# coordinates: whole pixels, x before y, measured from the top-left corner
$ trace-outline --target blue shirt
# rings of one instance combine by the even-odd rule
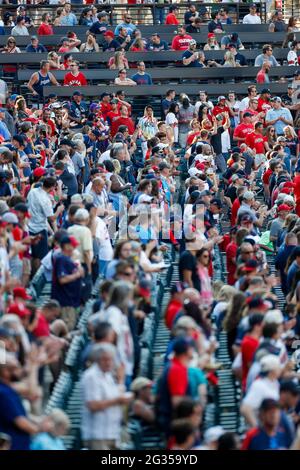
[[[77,19],[75,15],[76,14],[70,13],[69,14],[63,17],[62,16],[61,22],[61,26],[73,26],[77,25]]]
[[[41,44],[39,44],[36,48],[31,44],[29,44],[26,48],[26,52],[33,53],[42,53],[47,52],[47,49]]]
[[[265,120],[268,122],[268,121],[272,121],[277,118],[282,117],[287,120],[293,122],[293,119],[290,110],[286,108],[282,108],[278,109],[271,109],[267,111]],[[283,129],[288,125],[281,120],[277,121],[273,125],[278,135],[282,135],[284,134],[284,130]]]
[[[136,73],[131,77],[133,81],[134,81],[138,84],[136,85],[152,85],[152,79],[150,75],[146,73],[144,74]]]
[[[186,66],[193,67],[203,67],[204,65],[197,60],[193,60],[195,61],[189,62],[191,63]],[[183,59],[189,59],[193,54],[194,53],[189,50],[187,50],[183,53],[182,58]]]
[[[1,135],[4,139],[4,141],[10,141],[11,139],[11,135],[5,123],[6,122],[0,121],[0,137]]]
[[[300,268],[296,262],[295,260],[291,265],[288,270],[287,279],[287,287],[289,290],[290,291],[293,285],[293,281],[296,274],[299,270]]]
[[[115,36],[118,36],[121,28],[125,28],[127,30],[127,34],[131,36],[136,29],[136,25],[135,25],[131,23],[127,24],[128,23],[120,23],[115,29]]]
[[[101,34],[105,33],[108,29],[108,27],[107,23],[102,22],[98,21],[94,23],[93,23],[89,29],[89,31],[95,34]]]
[[[60,284],[59,279],[63,277],[74,273],[77,269],[76,264],[68,257],[61,253],[55,257],[53,265],[52,297],[54,299],[58,300],[62,307],[80,307],[81,289],[81,278],[75,280],[65,284]]]
[[[52,451],[59,451],[66,450],[63,442],[61,438],[53,436],[45,432],[44,433],[40,433],[35,436],[30,446],[30,450],[39,451],[47,450]]]
[[[11,446],[11,450],[29,450],[30,440],[30,435],[18,429],[14,422],[16,418],[21,417],[26,417],[26,413],[19,395],[10,386],[0,382],[0,432],[8,434],[11,438],[12,442]]]
[[[275,435],[270,437],[263,429],[259,428],[254,428],[249,431],[246,435],[242,448],[244,450],[272,450],[287,449],[289,446],[289,440],[287,434],[283,428],[279,427]]]

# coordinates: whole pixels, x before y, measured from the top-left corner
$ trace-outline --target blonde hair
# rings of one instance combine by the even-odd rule
[[[233,52],[227,51],[224,56],[224,65],[227,64],[228,64],[233,67],[237,66],[236,65],[235,59],[233,54],[231,53]]]
[[[297,135],[293,127],[289,125],[288,125],[283,128],[284,133],[290,134],[293,138],[297,137]]]

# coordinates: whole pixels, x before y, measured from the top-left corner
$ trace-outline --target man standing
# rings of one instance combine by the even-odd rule
[[[265,122],[265,126],[274,126],[275,129],[278,136],[284,135],[284,127],[288,126],[293,126],[293,119],[290,110],[286,108],[282,107],[282,102],[280,97],[275,97],[273,100],[273,109],[268,110],[266,115]]]
[[[56,223],[56,219],[64,210],[64,205],[59,205],[55,213],[53,211],[52,203],[49,195],[54,189],[57,183],[56,178],[50,177],[46,177],[40,187],[31,189],[28,196],[28,206],[31,217],[28,222],[29,233],[37,238],[37,243],[32,245],[33,268],[38,269],[40,262],[48,253],[48,221],[50,224],[54,232],[57,230]]]
[[[59,84],[54,76],[50,71],[50,63],[46,60],[42,60],[40,63],[40,71],[33,73],[29,81],[27,86],[30,92],[36,96],[43,97],[43,87],[51,85],[59,86]]]
[[[79,242],[72,236],[65,236],[60,242],[61,252],[56,255],[53,259],[53,267],[52,290],[51,297],[59,302],[61,307],[61,317],[65,322],[69,330],[70,331],[74,330],[78,319],[79,310],[81,299],[81,289],[82,279],[84,276],[84,270],[80,264],[74,262],[73,257],[74,249],[79,246]]]
[[[249,8],[250,9],[250,13],[244,16],[243,20],[243,24],[261,24],[261,19],[258,13],[257,12],[257,8],[256,4],[251,4]]]

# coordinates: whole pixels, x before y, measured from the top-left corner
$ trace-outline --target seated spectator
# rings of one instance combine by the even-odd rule
[[[255,67],[260,67],[265,62],[269,62],[273,68],[273,66],[278,66],[280,65],[275,58],[272,53],[273,51],[272,46],[268,44],[267,44],[263,46],[262,50],[262,54],[258,55],[255,60],[255,64],[254,62]]]
[[[129,48],[130,51],[133,52],[144,52],[147,50],[145,44],[144,40],[140,37],[139,37],[135,39],[134,40]]]
[[[63,7],[58,7],[56,11],[56,16],[53,23],[54,26],[60,26],[62,25],[62,21],[63,19],[66,15],[66,13]]]
[[[103,35],[104,42],[102,46],[103,47],[103,51],[114,51],[120,48],[120,43],[115,39],[114,38],[114,33],[111,31],[106,31]]]
[[[69,66],[71,67],[71,71],[66,74],[64,78],[64,86],[87,86],[87,81],[85,75],[81,72],[79,70],[79,62],[77,61],[73,61],[73,63]]]
[[[71,10],[71,3],[67,2],[66,2],[63,7],[64,13],[62,16],[60,23],[61,26],[74,26],[78,24],[76,16]]]
[[[152,85],[152,78],[150,74],[146,73],[145,72],[145,63],[143,62],[138,62],[137,65],[137,69],[138,69],[137,73],[132,76],[132,80],[138,85]]]
[[[171,48],[174,50],[184,50],[188,49],[189,43],[192,39],[192,36],[186,34],[186,27],[184,26],[179,26],[178,29],[178,34],[173,38]]]
[[[261,24],[261,18],[259,14],[257,12],[257,7],[254,3],[250,5],[249,10],[250,10],[249,14],[245,15],[243,19],[243,24]]]
[[[238,33],[232,33],[222,37],[221,42],[221,49],[225,49],[229,47],[230,44],[234,44],[236,47],[236,49],[244,49],[244,47],[239,37],[238,38]]]
[[[157,51],[168,50],[169,48],[169,47],[166,41],[162,40],[161,39],[160,35],[157,33],[153,33],[155,34],[152,34],[151,38],[148,44],[148,50],[153,51]]]
[[[116,85],[127,86],[136,86],[137,84],[135,81],[126,76],[127,72],[126,73],[126,69],[121,69],[120,71],[119,69],[118,75],[115,79],[114,82]]]
[[[114,70],[120,70],[129,69],[128,61],[126,57],[125,56],[125,52],[126,51],[123,50],[115,52],[114,56],[113,56],[109,59],[108,64],[109,69]]]
[[[80,16],[79,21],[79,25],[80,25],[91,27],[93,24],[92,13],[92,9],[91,7],[87,7],[85,8],[84,8]]]
[[[292,33],[299,32],[299,28],[297,26],[297,22],[298,22],[297,18],[293,17],[290,17],[288,22],[287,29],[287,33]]]
[[[275,12],[269,25],[269,32],[284,32],[287,30],[287,26],[285,23],[283,16],[283,12],[280,10]]]
[[[300,41],[299,41],[296,40],[291,43],[290,50],[287,56],[288,65],[291,66],[298,66],[299,64],[299,58],[297,53],[300,49]]]
[[[52,25],[50,24],[51,18],[49,13],[44,13],[42,16],[42,22],[39,27],[37,31],[37,33],[39,36],[46,35],[54,35]]]
[[[127,32],[127,31],[125,27],[121,27],[120,29],[119,27],[119,32],[118,36],[115,36],[115,40],[119,45],[118,49],[121,48],[125,48],[123,49],[128,50],[132,41],[131,37]]]
[[[227,7],[224,7],[219,10],[220,20],[221,24],[227,24],[225,25],[232,24],[232,20],[229,16]]]
[[[108,30],[109,25],[108,24],[108,16],[106,12],[105,11],[101,11],[103,12],[98,13],[97,17],[97,21],[92,23],[92,24],[89,29],[90,32],[96,35],[99,34],[105,34]]]
[[[203,63],[205,59],[205,55],[201,52],[197,52],[196,49],[196,45],[197,45],[195,40],[191,40],[188,49],[183,53],[182,58],[183,64],[184,66],[201,67],[205,66]],[[203,58],[204,55],[204,60]]]
[[[266,83],[270,83],[269,72],[271,68],[271,63],[269,62],[264,62],[259,72],[257,73],[256,80],[257,83],[261,83],[265,84]]]
[[[212,12],[211,15],[211,20],[208,24],[208,32],[211,33],[216,33],[214,34],[222,33],[224,30],[222,23],[221,24],[220,19],[221,17],[219,12]]]
[[[239,64],[239,66],[247,66],[247,62],[245,56],[237,51],[236,44],[234,43],[228,45],[228,50],[233,54],[236,64]]]
[[[192,2],[188,7],[188,10],[185,12],[184,17],[184,24],[188,26],[189,25],[193,24],[195,20],[198,16],[198,13],[196,7]]]
[[[231,50],[225,52],[224,59],[223,67],[238,67],[241,65],[235,61],[235,57]]]
[[[166,17],[165,22],[166,25],[179,25],[179,21],[177,17],[179,10],[177,6],[175,5],[171,5],[169,8],[169,13]]]
[[[28,14],[27,15],[26,7],[21,5],[17,9],[17,17],[18,15],[23,17],[25,21],[25,26],[28,27],[32,26],[32,21]]]
[[[123,22],[117,25],[114,32],[115,36],[119,36],[120,29],[124,29],[123,28],[126,30],[126,34],[130,36],[133,36],[133,34],[136,29],[136,24],[135,26],[132,22],[132,18],[130,14],[131,13],[125,13]]]
[[[220,48],[220,47],[216,38],[215,33],[208,33],[207,38],[207,42],[204,46],[203,49],[204,51],[211,50],[219,50]]]
[[[88,52],[90,53],[95,52],[99,52],[100,50],[99,46],[97,42],[96,37],[94,34],[89,31],[87,31],[87,38],[86,42],[81,44],[80,48],[80,52]]]
[[[186,28],[187,33],[192,34],[200,33],[201,31],[201,26],[200,28],[201,22],[201,18],[197,17],[196,17],[191,24],[188,24]]]
[[[31,44],[29,44],[26,48],[26,52],[33,53],[43,53],[47,52],[47,50],[43,45],[39,43],[39,40],[37,36],[32,36],[31,39]]]
[[[80,46],[81,42],[81,40],[69,37],[66,37],[61,40],[61,44],[58,50],[59,53],[66,53],[79,52],[79,50],[77,46]]]
[[[13,36],[29,36],[29,33],[27,28],[25,25],[25,18],[22,16],[18,16],[16,19],[16,26],[15,26],[12,28],[11,33]]]

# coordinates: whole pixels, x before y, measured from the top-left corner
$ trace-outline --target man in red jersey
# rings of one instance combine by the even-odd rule
[[[178,50],[180,51],[187,50],[189,46],[190,41],[192,40],[192,36],[188,34],[186,34],[186,27],[182,25],[178,27],[178,34],[173,38],[171,48],[174,50]]]
[[[79,63],[78,61],[74,61],[71,65],[71,71],[66,74],[64,78],[64,86],[87,86],[87,81],[85,76],[83,73],[79,71]]]
[[[128,127],[129,136],[133,134],[135,130],[135,126],[131,118],[128,117],[128,110],[127,106],[123,105],[122,105],[120,109],[120,116],[113,121],[111,127],[111,134],[113,138],[118,131],[119,126],[124,125]]]
[[[254,132],[248,133],[246,136],[245,143],[252,149],[256,151],[255,158],[255,167],[258,168],[265,160],[265,155],[267,148],[267,138],[263,134],[263,126],[262,122],[257,122],[254,128]]]
[[[248,134],[254,131],[254,126],[251,121],[252,121],[252,117],[251,113],[247,112],[246,111],[243,115],[243,122],[240,124],[235,128],[233,136],[234,140],[238,141],[238,144],[245,142],[247,134]]]

